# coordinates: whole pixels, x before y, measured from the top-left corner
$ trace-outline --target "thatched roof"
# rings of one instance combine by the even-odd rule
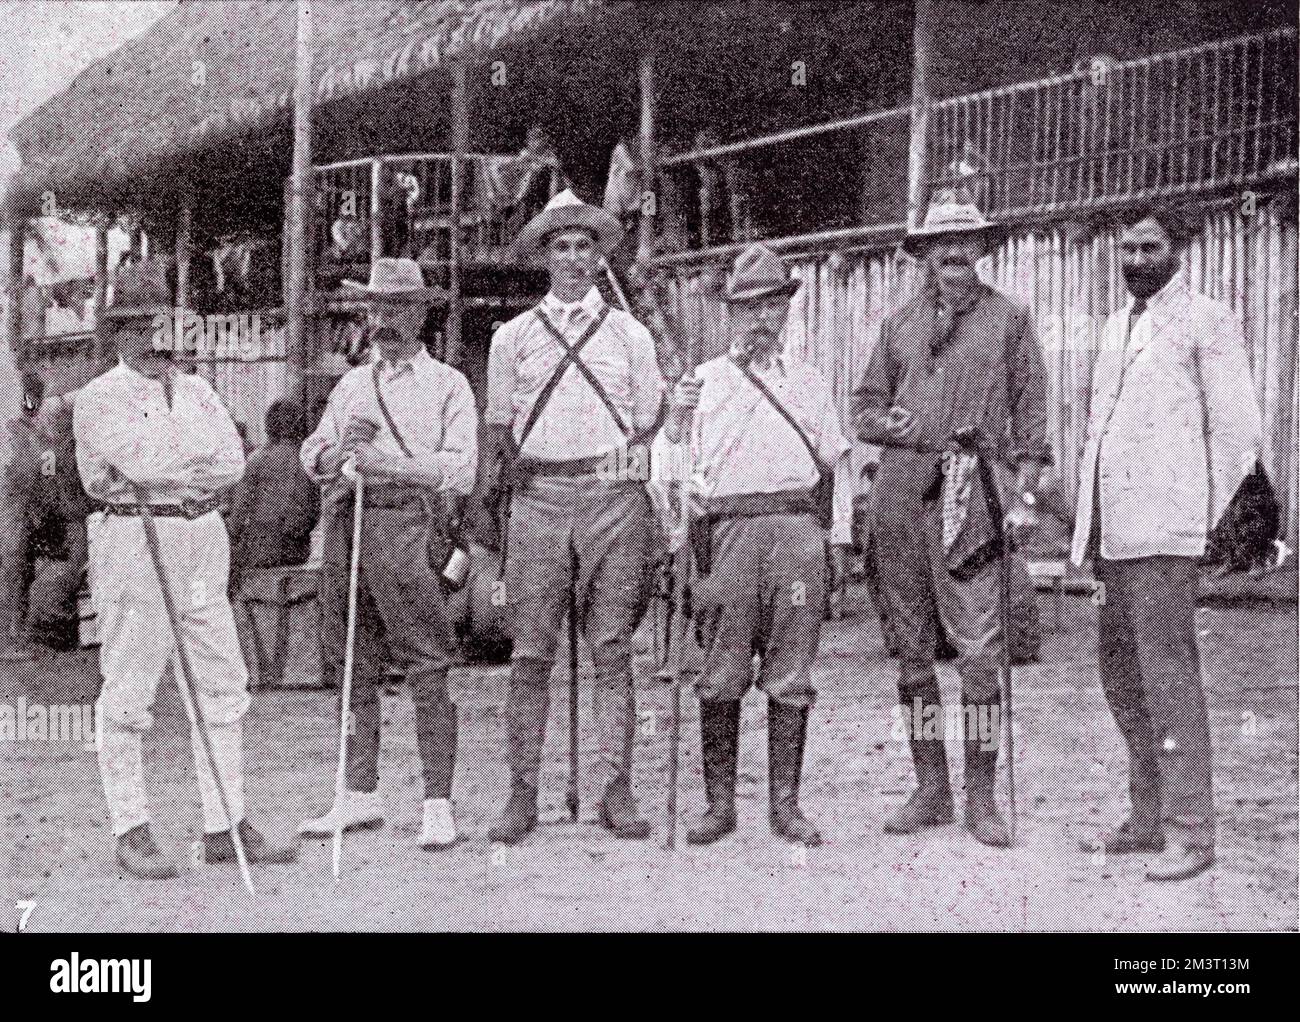
[[[78,74],[69,87],[14,127],[9,134],[25,165],[17,187],[29,196],[48,188],[81,193],[89,183],[119,181],[131,174],[147,174],[215,143],[288,116],[294,84],[295,0],[185,0],[141,35]],[[429,72],[463,51],[487,52],[525,39],[546,24],[586,23],[600,15],[604,0],[315,0],[316,98],[321,103],[371,91],[404,78]]]

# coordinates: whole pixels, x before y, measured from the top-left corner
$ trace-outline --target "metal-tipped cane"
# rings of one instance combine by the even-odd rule
[[[355,471],[355,461],[349,461],[344,473],[353,475],[355,484],[354,516],[350,562],[345,648],[340,700],[340,723],[339,754],[335,782],[335,813],[332,860],[334,877],[337,883],[340,878],[343,827],[342,808],[346,792],[346,752],[354,665],[362,520],[364,497],[364,478]]]
[[[1005,513],[993,467],[987,439],[980,429],[962,430],[953,437],[960,446],[974,454],[988,513],[995,532],[999,570],[999,612],[1002,637],[999,677],[1005,733],[1008,809],[1008,840],[1014,846],[1016,831],[1016,811],[1014,773],[1014,751],[1012,721],[1012,685],[1010,599],[1010,558],[1014,545],[1006,527]]]
[[[154,520],[148,509],[145,495],[140,486],[132,483],[151,560],[159,583],[165,610],[176,645],[176,658],[182,678],[179,686],[186,708],[195,724],[218,794],[223,813],[230,826],[230,831],[243,881],[251,896],[256,894],[252,882],[238,821],[233,820],[230,804],[216,759],[206,721],[198,698],[197,687],[180,624],[180,619],[166,575]]]

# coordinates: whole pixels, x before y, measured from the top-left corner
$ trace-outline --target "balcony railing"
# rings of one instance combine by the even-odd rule
[[[967,180],[990,217],[1003,219],[1104,206],[1136,199],[1244,186],[1295,172],[1297,164],[1297,33],[1288,27],[1260,35],[1240,37],[1116,64],[1099,58],[1075,73],[950,99],[931,105],[927,136],[926,179],[933,188]]]
[[[935,102],[928,109],[922,196],[959,182],[971,189],[987,215],[995,219],[1035,218],[1104,207],[1153,196],[1202,193],[1284,179],[1297,171],[1297,32],[1287,28],[1119,63],[1099,58],[1077,72]],[[852,245],[897,235],[905,223],[911,107],[900,107],[726,144],[703,144],[660,160],[670,197],[681,209],[659,225],[666,250],[691,254],[761,238],[775,241],[781,248]]]
[[[318,268],[331,266],[352,268],[370,262],[373,256],[407,256],[427,264],[446,264],[451,258],[453,230],[459,232],[461,260],[471,263],[508,263],[508,245],[520,228],[560,187],[561,175],[555,160],[471,153],[463,157],[463,193],[455,226],[452,211],[452,156],[448,154],[402,154],[336,163],[315,168],[316,210],[313,244]]]

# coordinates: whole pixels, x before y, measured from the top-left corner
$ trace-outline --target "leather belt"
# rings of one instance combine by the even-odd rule
[[[817,513],[816,503],[810,490],[795,490],[729,495],[710,498],[706,505],[706,517],[711,521],[757,517],[774,514],[813,515]]]
[[[203,500],[185,500],[178,504],[170,503],[165,504],[109,503],[104,505],[105,514],[132,517],[140,517],[142,510],[147,510],[152,517],[181,517],[192,521],[218,509],[221,502],[216,496]]]
[[[597,474],[611,461],[609,453],[585,458],[557,461],[523,458],[518,458],[513,468],[522,479],[532,476],[549,477],[572,477]]]

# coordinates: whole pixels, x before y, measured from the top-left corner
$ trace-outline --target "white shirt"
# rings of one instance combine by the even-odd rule
[[[211,386],[198,375],[176,372],[172,379],[172,399],[169,407],[162,384],[121,363],[84,386],[75,400],[73,422],[78,467],[85,490],[92,500],[117,503],[135,503],[137,498],[130,482],[141,485],[147,503],[172,503],[210,498],[216,491],[239,480],[244,468],[243,446],[230,415]]]
[[[637,431],[648,429],[656,419],[664,383],[656,362],[654,343],[649,331],[631,315],[611,308],[599,330],[582,349],[581,359],[599,381],[625,424]],[[517,441],[534,403],[566,352],[531,310],[505,323],[493,336],[488,363],[487,401],[484,418],[489,425],[512,427]],[[523,446],[525,456],[545,460],[568,460],[600,455],[624,446],[628,440],[582,372],[569,367]],[[538,306],[572,346],[607,305],[594,285],[579,303],[563,303],[549,293]]]
[[[478,416],[473,394],[463,373],[431,357],[422,346],[413,358],[395,363],[377,362],[384,402],[414,461],[427,476],[439,479],[438,488],[468,495],[474,488],[478,457]],[[338,445],[354,415],[380,425],[373,443],[377,450],[395,459],[406,460],[406,455],[388,427],[377,398],[374,383],[374,363],[353,368],[337,383],[315,432],[301,445],[301,462],[308,475],[318,482],[324,481],[317,470],[318,459],[326,449]]]
[[[694,489],[705,498],[743,494],[809,489],[819,481],[819,469],[799,435],[727,355],[702,364],[696,372],[702,383],[699,407],[694,419],[690,454],[674,452],[666,440],[657,447],[652,469],[657,479],[681,478],[684,473],[676,464],[689,455]],[[813,443],[823,464],[835,470],[831,543],[847,544],[851,541],[852,485],[849,459],[850,443],[844,436],[832,403],[830,389],[820,371],[809,363],[777,355],[766,369],[754,365],[752,369],[780,403],[794,416]]]

